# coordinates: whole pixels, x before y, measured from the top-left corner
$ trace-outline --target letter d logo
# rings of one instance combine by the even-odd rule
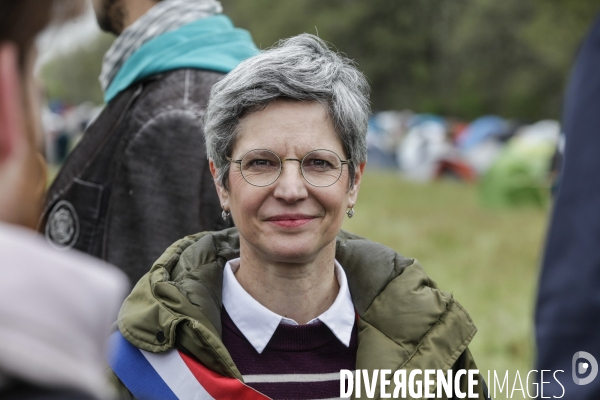
[[[598,364],[595,358],[591,354],[584,351],[579,351],[574,354],[572,360],[572,377],[575,384],[580,385],[586,385],[592,382],[596,377],[598,373]],[[586,378],[578,378],[578,374],[584,374],[587,370],[591,365],[591,371]],[[587,359],[587,362],[577,365],[577,360],[581,358]]]

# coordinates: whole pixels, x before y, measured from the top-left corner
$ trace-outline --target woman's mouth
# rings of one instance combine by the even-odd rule
[[[294,228],[302,226],[307,224],[312,221],[316,217],[312,216],[303,214],[282,214],[267,218],[267,221],[273,224],[281,227],[290,228]]]

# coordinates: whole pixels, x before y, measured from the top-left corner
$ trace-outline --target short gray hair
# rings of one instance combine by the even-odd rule
[[[279,97],[302,101],[315,101],[324,105],[348,156],[352,161],[348,164],[351,188],[356,165],[366,161],[367,155],[366,133],[370,113],[369,86],[365,77],[356,67],[354,62],[330,49],[324,41],[314,35],[302,34],[279,42],[276,46],[244,61],[212,87],[204,121],[204,130],[208,158],[213,160],[217,171],[217,181],[226,188],[230,162],[225,158],[231,154],[236,140],[236,129],[241,118],[248,113],[262,109]]]

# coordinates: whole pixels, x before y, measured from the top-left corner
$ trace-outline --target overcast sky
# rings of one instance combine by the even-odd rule
[[[96,22],[92,7],[88,6],[85,13],[58,28],[55,27],[47,29],[38,39],[38,49],[39,53],[36,68],[36,72],[45,63],[61,52],[66,52],[78,46],[84,46],[90,42],[93,38],[101,32]]]

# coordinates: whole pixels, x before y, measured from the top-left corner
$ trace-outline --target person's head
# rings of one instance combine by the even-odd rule
[[[35,59],[34,43],[37,35],[53,19],[65,19],[78,12],[84,4],[80,1],[64,0],[0,0],[0,221],[23,225],[34,228],[37,222],[41,200],[45,187],[46,180],[44,159],[37,150],[41,143],[41,128],[38,105],[33,77],[33,67]]]
[[[134,22],[156,4],[162,0],[92,0],[93,7],[95,12],[96,18],[100,28],[105,31],[117,35],[121,35],[122,31]]]
[[[288,260],[308,261],[326,246],[333,246],[347,209],[352,208],[356,200],[367,153],[366,132],[370,110],[367,80],[351,61],[331,50],[321,39],[309,34],[303,34],[281,42],[277,46],[243,62],[213,87],[205,116],[205,136],[208,157],[223,208],[230,212],[239,231],[242,249],[251,248],[262,256]],[[327,152],[310,153],[318,148]]]

